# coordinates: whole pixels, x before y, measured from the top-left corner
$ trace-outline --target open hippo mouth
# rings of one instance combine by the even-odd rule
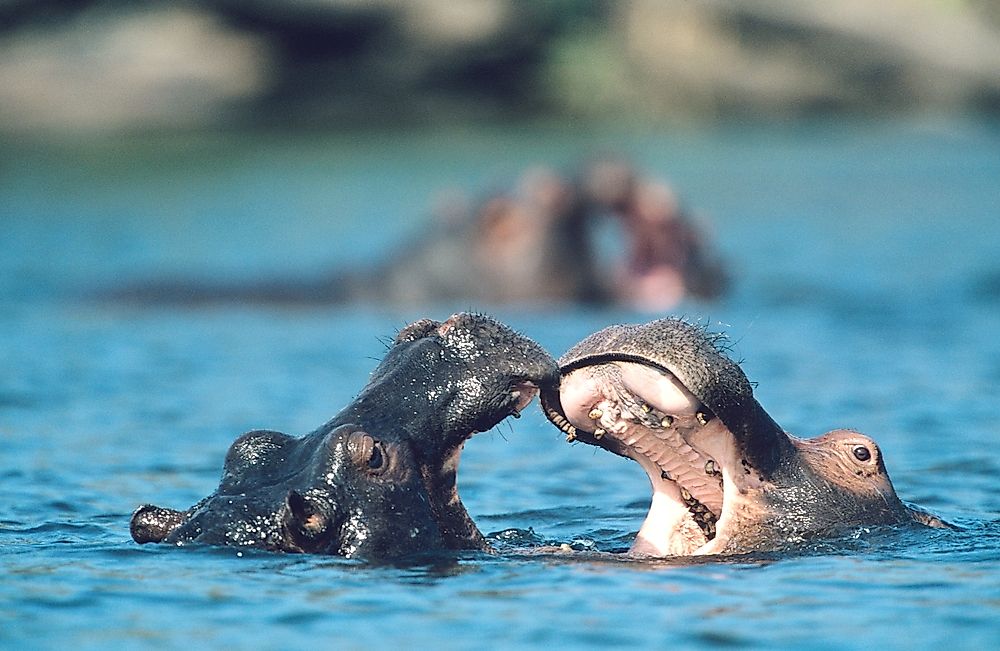
[[[945,526],[938,518],[903,505],[895,493],[876,442],[856,431],[840,429],[809,440],[790,436],[761,408],[743,371],[726,354],[722,337],[677,319],[663,319],[646,324],[611,326],[582,340],[559,360],[562,381],[559,391],[543,389],[540,399],[546,416],[572,440],[595,445],[638,462],[647,473],[653,492],[650,509],[630,552],[642,556],[726,554],[779,549],[810,538],[835,536],[849,528],[918,522],[930,526]]]
[[[602,362],[590,359],[586,365],[563,367],[564,377],[560,393],[548,392],[541,398],[546,416],[565,433],[569,441],[576,440],[598,446],[638,462],[650,479],[653,495],[649,512],[632,551],[637,554],[682,555],[713,553],[718,546],[713,544],[720,533],[725,534],[727,507],[737,498],[727,495],[753,479],[748,467],[740,458],[733,435],[718,418],[669,371],[644,362],[609,359]]]
[[[647,472],[653,492],[649,511],[630,552],[636,555],[662,556],[722,553],[730,549],[731,538],[745,531],[748,511],[755,517],[761,514],[760,488],[792,447],[790,439],[754,399],[751,386],[740,368],[723,353],[721,337],[678,319],[664,319],[647,324],[611,326],[582,340],[559,360],[562,379],[560,391],[542,391],[541,401],[546,417],[564,432],[569,440],[595,445],[635,461]]]

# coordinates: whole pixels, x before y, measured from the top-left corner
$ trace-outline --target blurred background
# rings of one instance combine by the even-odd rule
[[[633,646],[827,648],[956,645],[989,649],[997,639],[1000,437],[1000,3],[995,0],[533,0],[0,0],[0,548],[6,579],[0,586],[0,647],[100,649],[153,643],[162,648],[295,648],[327,639],[367,646],[482,648],[484,638],[524,648]],[[649,573],[630,566],[473,561],[445,579],[358,573],[325,559],[255,558],[137,547],[127,534],[128,513],[145,501],[183,508],[216,487],[225,450],[241,431],[265,427],[301,435],[325,422],[360,391],[396,329],[416,319],[471,309],[488,310],[557,355],[601,327],[674,313],[726,333],[762,404],[789,431],[809,437],[835,427],[858,427],[878,440],[899,495],[963,526],[963,530],[873,543],[862,535],[846,554],[750,567],[728,563]],[[522,419],[469,441],[459,479],[463,500],[482,529],[606,550],[626,547],[648,504],[649,484],[634,463],[566,443],[535,408]]]
[[[871,211],[837,205],[884,191],[865,166],[883,171],[919,152],[928,164],[974,139],[987,157],[1000,105],[1000,4],[987,0],[840,0],[820,4],[770,0],[633,0],[618,2],[475,0],[209,0],[198,2],[50,0],[0,0],[0,214],[7,223],[0,287],[24,297],[49,289],[138,300],[423,303],[438,301],[618,303],[650,311],[669,309],[685,297],[713,301],[754,279],[750,269],[764,270],[745,246],[777,217],[793,223],[848,224],[869,235]],[[940,195],[923,186],[887,194],[914,203],[906,218],[940,223]],[[540,277],[571,279],[539,293],[508,290]],[[617,186],[593,169],[601,156],[619,163]],[[855,251],[868,240],[829,243],[831,260],[847,247]],[[840,174],[853,172],[864,178],[850,188]],[[465,285],[454,285],[460,269],[472,270]],[[825,156],[836,169],[815,167]]]
[[[594,119],[695,123],[734,118],[799,118],[830,114],[875,115],[891,112],[964,111],[995,113],[1000,107],[1000,5],[992,0],[839,0],[817,4],[777,0],[659,0],[518,2],[511,0],[207,0],[200,2],[141,0],[3,0],[0,4],[0,112],[3,130],[16,133],[231,128],[325,129],[537,119]]]

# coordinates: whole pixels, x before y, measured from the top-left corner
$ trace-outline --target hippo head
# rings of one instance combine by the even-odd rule
[[[473,433],[490,429],[506,417],[518,414],[541,389],[556,390],[560,376],[554,361],[539,346],[500,323],[483,315],[459,314],[442,323],[425,319],[404,327],[360,394],[332,420],[301,439],[273,431],[253,431],[238,438],[229,449],[220,486],[214,493],[184,512],[145,504],[132,516],[131,531],[136,542],[200,543],[256,547],[276,551],[325,553],[378,560],[443,549],[485,549],[487,544],[460,501],[455,484],[462,445]]]
[[[572,439],[598,446],[638,462],[648,474],[653,490],[652,505],[632,548],[632,554],[653,556],[738,553],[777,549],[805,540],[860,526],[909,522],[938,523],[933,517],[910,509],[899,500],[888,477],[879,448],[870,438],[852,430],[838,430],[807,441],[787,435],[759,405],[741,368],[724,354],[720,337],[677,319],[662,319],[642,326],[611,326],[583,340],[559,359],[563,378],[560,390],[542,392],[542,406],[548,418]]]
[[[420,466],[408,440],[391,431],[376,438],[356,425],[338,425],[304,445],[301,440],[278,432],[256,431],[245,434],[232,444],[226,459],[223,481],[217,491],[185,512],[146,505],[135,511],[130,528],[136,542],[163,542],[181,544],[192,541],[210,544],[257,547],[277,551],[333,554],[371,558],[393,558],[415,550],[432,549],[439,545],[437,526],[428,494],[423,485]]]

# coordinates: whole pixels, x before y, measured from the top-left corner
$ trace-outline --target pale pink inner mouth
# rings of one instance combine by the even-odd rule
[[[717,540],[726,524],[726,489],[733,485],[732,469],[739,466],[734,437],[716,417],[671,374],[661,369],[639,363],[615,361],[576,369],[565,375],[559,390],[564,419],[578,431],[591,433],[596,444],[633,459],[643,467],[649,477],[653,491],[650,510],[632,548],[632,553],[658,556],[712,553],[723,543]]]

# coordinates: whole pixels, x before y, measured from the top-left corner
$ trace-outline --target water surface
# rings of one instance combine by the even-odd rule
[[[1000,129],[985,124],[924,121],[905,124],[818,125],[786,130],[761,127],[672,134],[550,130],[258,139],[183,139],[88,146],[9,147],[0,171],[0,530],[0,641],[4,648],[365,648],[600,647],[990,648],[1000,642],[1000,342]],[[384,350],[383,340],[410,320],[474,307],[494,313],[558,355],[584,336],[613,322],[647,320],[649,315],[566,306],[498,307],[474,304],[390,307],[131,307],[88,300],[95,289],[164,274],[236,279],[317,274],[337,264],[366,264],[421,227],[429,200],[443,187],[490,188],[532,163],[568,164],[579,156],[612,149],[627,152],[645,169],[671,178],[691,207],[706,215],[737,279],[734,293],[718,305],[686,304],[673,311],[727,332],[762,403],[785,428],[804,437],[847,425],[877,438],[899,494],[957,524],[957,530],[857,531],[846,540],[813,545],[795,554],[692,563],[623,561],[607,553],[626,549],[646,510],[649,488],[639,467],[593,448],[567,444],[534,408],[468,443],[459,487],[471,515],[501,550],[410,566],[370,566],[342,559],[203,548],[139,547],[128,538],[128,515],[143,501],[185,508],[215,488],[228,443],[248,428],[271,428],[302,435],[327,420],[359,390]],[[531,553],[539,545],[563,543],[580,551],[565,556]]]

